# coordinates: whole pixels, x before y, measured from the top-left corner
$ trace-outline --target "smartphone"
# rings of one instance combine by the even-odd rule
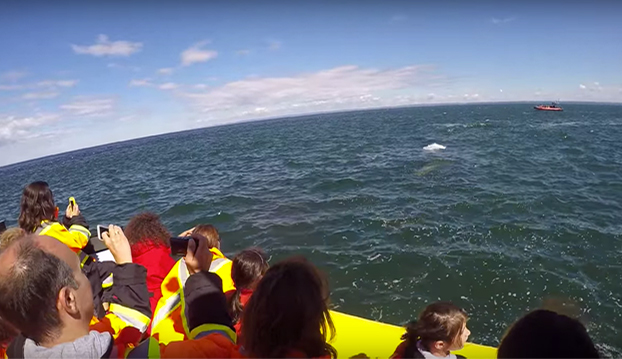
[[[109,226],[99,225],[97,225],[97,235],[99,240],[102,241],[103,241],[103,236],[102,238],[103,233],[108,232],[109,232]]]
[[[188,236],[189,237],[174,237],[170,238],[170,243],[171,255],[178,256],[185,256],[188,248],[189,240],[193,238]]]
[[[73,210],[74,206],[75,208],[76,202],[74,197],[73,197],[69,197],[69,204],[72,210]]]

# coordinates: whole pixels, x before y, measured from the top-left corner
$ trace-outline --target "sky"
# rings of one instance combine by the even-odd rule
[[[122,1],[6,1],[0,2],[0,166],[52,154],[144,136],[250,120],[320,112],[428,104],[510,101],[568,101],[622,102],[622,2],[618,1],[375,1]]]

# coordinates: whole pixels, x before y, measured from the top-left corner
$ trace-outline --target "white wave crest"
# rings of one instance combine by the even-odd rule
[[[447,147],[436,143],[434,143],[423,147],[423,150],[430,151],[443,150]]]

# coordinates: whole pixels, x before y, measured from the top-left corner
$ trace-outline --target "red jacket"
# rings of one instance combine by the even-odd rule
[[[240,301],[242,305],[242,307],[246,306],[247,303],[251,296],[253,292],[253,290],[247,289],[242,289],[241,293],[240,294]],[[238,322],[234,324],[234,327],[236,331],[236,333],[238,337],[238,342],[240,342],[241,330],[242,323],[241,318]],[[233,295],[235,292],[235,290],[233,290],[225,293],[227,300],[227,304]]]
[[[162,296],[161,287],[163,281],[175,264],[175,260],[170,255],[170,248],[158,242],[147,240],[149,241],[137,243],[131,246],[133,262],[143,266],[147,269],[147,290],[153,295],[150,299],[151,312],[154,313],[158,302]]]

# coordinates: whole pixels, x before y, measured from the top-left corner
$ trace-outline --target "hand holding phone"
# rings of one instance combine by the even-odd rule
[[[107,232],[109,232],[109,226],[97,225],[97,236],[100,241],[103,241],[103,239],[102,235]]]
[[[191,275],[201,271],[209,271],[213,258],[213,253],[209,249],[206,238],[199,234],[193,234],[191,240],[188,241],[188,247],[187,252],[184,258],[188,271]]]
[[[71,218],[80,214],[79,207],[77,203],[76,202],[74,197],[70,197],[68,203],[67,209],[65,214],[67,218]]]
[[[109,229],[102,234],[102,239],[106,246],[110,251],[114,258],[116,263],[119,264],[132,263],[132,259],[131,248],[128,240],[124,234],[122,228],[111,224],[108,228]]]

